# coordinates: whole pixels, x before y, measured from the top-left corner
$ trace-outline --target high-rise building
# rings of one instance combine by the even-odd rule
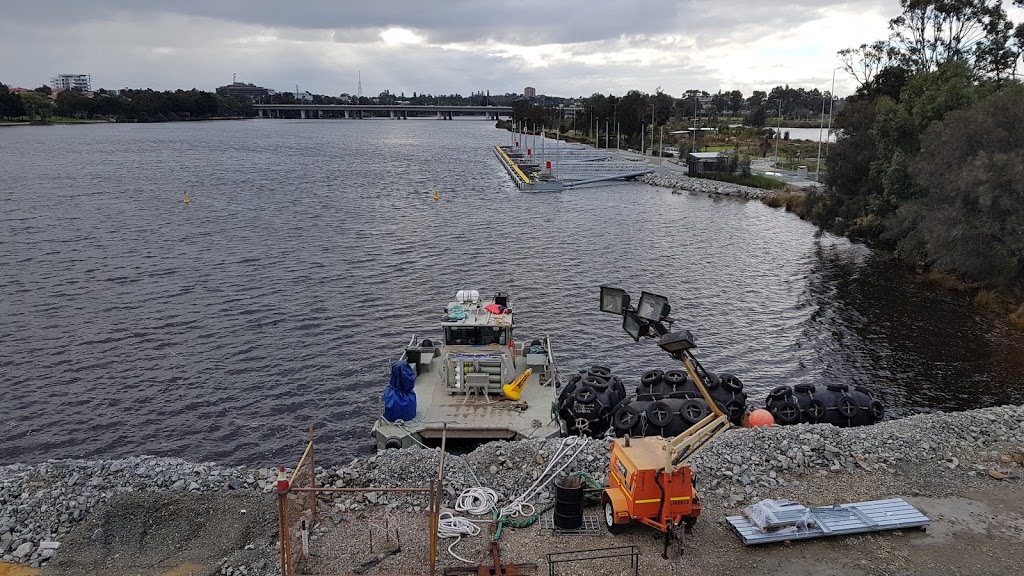
[[[533,87],[528,86],[524,88],[524,97],[529,98],[535,97],[536,95],[536,89]]]
[[[91,91],[91,76],[87,74],[60,74],[51,79],[51,88],[57,90],[66,90],[75,89],[88,92]]]

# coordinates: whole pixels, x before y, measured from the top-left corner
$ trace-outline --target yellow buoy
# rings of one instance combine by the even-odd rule
[[[439,192],[437,191],[435,191],[433,197],[434,201],[438,201],[439,199]]]
[[[186,193],[184,195],[184,202],[185,204],[189,204],[190,201],[189,196],[186,191]]]
[[[502,391],[507,398],[515,401],[520,399],[522,390],[527,380],[532,373],[532,369],[527,369],[525,372],[512,382],[502,387]]]

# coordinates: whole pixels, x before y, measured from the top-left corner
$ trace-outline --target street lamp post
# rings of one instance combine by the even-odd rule
[[[833,115],[833,110],[835,98],[834,93],[835,71],[840,68],[835,68],[833,72],[832,86],[830,95],[829,118],[828,125],[828,129],[827,136],[830,137],[826,139],[826,145],[825,158],[827,164],[827,159],[830,141],[832,119]]]
[[[821,118],[819,129],[819,142],[816,172],[816,182],[821,183],[820,171],[821,163],[822,133],[824,125],[825,99],[823,94]],[[837,67],[833,69],[832,88],[829,94],[830,101],[834,100],[834,84],[836,71],[842,67]],[[830,105],[829,118],[829,132],[831,129],[831,115],[832,113]],[[827,146],[826,148],[826,158],[827,156]]]
[[[777,169],[778,167],[779,154],[778,151],[781,130],[782,106],[782,99],[779,99],[780,104],[779,109],[779,115],[777,125],[776,141],[775,154],[775,165]]]

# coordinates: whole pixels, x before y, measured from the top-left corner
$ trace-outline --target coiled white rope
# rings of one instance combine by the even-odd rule
[[[498,499],[497,493],[492,489],[484,487],[475,487],[465,489],[455,502],[455,510],[459,512],[464,512],[473,515],[482,515],[489,514],[496,506]]]
[[[581,437],[565,437],[546,467],[530,487],[520,496],[498,511],[498,517],[527,517],[536,514],[536,507],[530,501],[554,479],[563,470],[571,464],[586,445],[586,439]],[[446,549],[455,558],[466,563],[472,562],[456,554],[452,548],[461,541],[463,536],[478,536],[482,530],[473,522],[489,522],[489,520],[473,520],[447,512],[443,512],[439,515],[438,526],[438,536],[442,538],[457,538]],[[464,490],[457,499],[455,505],[456,511],[476,515],[484,515],[496,509],[498,498],[496,491],[487,487],[472,487]],[[479,484],[480,482],[471,468],[466,462],[466,466]]]
[[[464,535],[473,536],[477,536],[481,532],[481,528],[465,517],[455,516],[449,512],[443,512],[439,514],[438,529],[438,536],[442,538],[457,538],[447,548],[448,552],[455,558],[467,564],[472,564],[473,562],[456,554],[452,549],[455,545],[459,543]]]
[[[576,457],[587,445],[587,439],[583,437],[570,436],[564,438],[545,469],[525,492],[499,511],[499,517],[507,516],[513,518],[517,516],[528,517],[536,513],[536,508],[530,501],[546,487],[558,474],[572,463]],[[573,451],[574,444],[579,446]]]

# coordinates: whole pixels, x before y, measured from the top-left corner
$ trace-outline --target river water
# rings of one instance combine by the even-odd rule
[[[244,464],[291,464],[300,452],[308,423],[318,430],[318,462],[337,463],[367,450],[389,365],[412,335],[437,338],[441,308],[461,288],[512,293],[521,339],[549,333],[562,368],[570,371],[598,362],[635,378],[644,368],[672,366],[653,342],[632,343],[616,318],[596,311],[599,284],[668,295],[675,319],[698,335],[698,356],[710,370],[737,372],[758,402],[777,384],[845,382],[871,386],[895,415],[1023,402],[1021,336],[967,308],[957,297],[920,287],[887,259],[759,203],[679,194],[632,182],[552,194],[525,194],[515,189],[488,147],[508,137],[483,120],[252,121],[229,122],[0,128],[0,463],[63,457],[116,457],[145,453]]]

